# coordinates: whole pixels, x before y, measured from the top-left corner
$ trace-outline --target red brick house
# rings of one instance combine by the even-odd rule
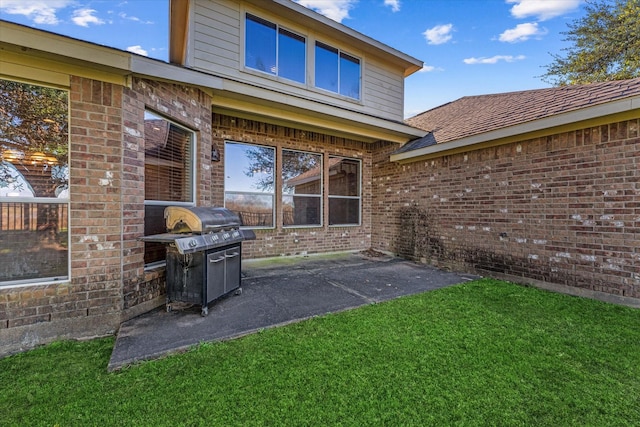
[[[444,267],[476,272],[569,293],[640,306],[640,78],[630,80],[478,96],[465,97],[415,116],[408,123],[429,132],[425,137],[413,141],[398,150],[391,147],[374,155],[374,225],[373,247]]]
[[[164,304],[164,247],[141,242],[139,237],[164,231],[164,206],[224,206],[237,210],[256,231],[257,239],[244,245],[244,257],[263,257],[364,249],[371,247],[372,154],[381,143],[397,147],[426,133],[403,122],[404,78],[422,68],[422,62],[290,1],[171,0],[170,63],[0,21],[0,97],[5,107],[0,152],[0,355],[18,351],[59,338],[77,338],[115,333],[121,322]],[[302,193],[290,193],[283,182],[312,168],[319,170],[319,185]],[[351,185],[327,178],[337,168],[352,170]],[[286,47],[286,53],[269,47]]]
[[[226,206],[240,213],[258,239],[244,243],[243,256],[248,258],[376,249],[454,269],[478,271],[593,297],[613,297],[633,305],[640,301],[639,223],[640,219],[639,152],[640,90],[638,80],[598,85],[466,98],[403,121],[404,78],[422,68],[422,62],[287,0],[171,0],[170,63],[0,21],[0,101],[9,107],[0,143],[0,356],[62,338],[81,338],[115,333],[122,322],[165,303],[163,248],[141,242],[140,237],[162,231],[164,206]],[[287,56],[263,48],[265,39],[288,46]]]

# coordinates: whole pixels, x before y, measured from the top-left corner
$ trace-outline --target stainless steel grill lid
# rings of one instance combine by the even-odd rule
[[[225,208],[219,207],[193,207],[169,206],[164,210],[165,224],[168,231],[174,233],[186,233],[188,232],[201,234],[215,232],[221,230],[237,229],[242,224],[239,215]]]
[[[245,240],[253,240],[257,237],[251,229],[240,229],[241,221],[239,215],[225,208],[219,207],[193,207],[169,206],[164,210],[165,223],[168,233],[145,236],[140,239],[146,242],[152,242],[170,244],[177,248],[179,254],[186,254],[213,249],[241,242]]]
[[[168,232],[142,237],[143,241],[167,244],[166,261],[167,311],[171,310],[171,301],[179,301],[201,303],[203,316],[208,313],[208,303],[223,295],[239,288],[241,283],[241,275],[242,241],[257,238],[252,230],[240,229],[241,221],[239,215],[225,208],[219,207],[195,207],[169,206],[164,209],[165,226]]]

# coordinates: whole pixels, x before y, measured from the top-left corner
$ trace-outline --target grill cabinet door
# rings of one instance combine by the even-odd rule
[[[169,247],[167,251],[166,264],[166,274],[167,296],[167,301],[178,301],[201,304],[203,297],[203,288],[204,272],[206,268],[204,264],[204,254],[201,252],[185,255],[180,254],[175,248]]]
[[[225,293],[229,292],[240,287],[241,273],[241,265],[240,246],[234,246],[225,251],[226,264],[225,279]]]
[[[207,256],[207,294],[206,301],[207,303],[221,296],[225,293],[225,266],[226,262],[225,251],[221,250],[222,251],[210,252]]]

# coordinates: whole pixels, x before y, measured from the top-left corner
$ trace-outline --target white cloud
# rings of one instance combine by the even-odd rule
[[[103,20],[94,15],[97,11],[93,9],[84,8],[86,9],[78,9],[73,12],[72,21],[77,25],[88,28],[89,24],[101,25],[105,23]]]
[[[489,58],[483,57],[477,58],[473,57],[464,59],[463,62],[466,64],[495,64],[500,61],[511,62],[522,60],[526,58],[524,55],[513,56],[509,55],[496,55]]]
[[[141,55],[146,56],[148,56],[148,52],[139,45],[134,45],[136,46],[130,46],[126,48],[126,52],[127,51]]]
[[[421,73],[430,72],[435,71],[436,68],[433,66],[424,65],[418,72]]]
[[[391,7],[391,8],[393,12],[397,12],[400,11],[400,0],[384,0],[384,5],[387,6]]]
[[[532,16],[541,21],[547,20],[564,14],[574,10],[580,5],[581,0],[506,0],[507,3],[513,3],[515,4],[511,9],[512,16],[520,19]]]
[[[8,14],[23,15],[32,20],[36,24],[56,25],[60,22],[56,15],[58,11],[72,4],[75,0],[0,0],[0,11]]]
[[[341,23],[345,19],[349,18],[349,11],[354,7],[358,0],[294,0],[299,4],[315,11],[333,20]]]
[[[427,40],[428,44],[437,45],[445,43],[452,39],[453,24],[447,24],[445,25],[438,25],[430,29],[426,30],[423,34]]]
[[[122,12],[121,11],[118,15],[120,18],[136,22],[144,24],[153,24],[153,21],[143,21],[139,18],[134,16],[127,15],[126,13]]]
[[[515,43],[525,41],[533,37],[539,37],[545,35],[548,31],[542,27],[542,29],[538,27],[538,23],[524,23],[522,24],[518,24],[515,28],[506,30],[499,36],[499,40],[503,42]]]

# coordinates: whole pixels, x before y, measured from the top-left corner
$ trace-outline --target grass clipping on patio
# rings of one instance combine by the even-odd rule
[[[265,331],[233,341],[200,345],[186,353],[143,363],[109,374],[106,369],[114,339],[102,339],[85,342],[61,342],[0,360],[0,425],[146,425],[268,426],[373,425],[526,425],[547,426],[570,425],[640,425],[640,310],[523,287],[499,281],[484,279]]]

